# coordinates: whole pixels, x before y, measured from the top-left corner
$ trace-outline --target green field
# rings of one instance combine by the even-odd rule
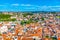
[[[0,21],[15,21],[17,19],[13,18],[14,19],[9,18],[13,15],[7,14],[0,14]]]

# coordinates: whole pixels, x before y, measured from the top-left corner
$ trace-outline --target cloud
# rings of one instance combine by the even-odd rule
[[[60,11],[60,6],[37,6],[39,5],[35,6],[35,9],[45,11]]]
[[[21,4],[15,3],[17,4],[10,4],[13,6],[32,6],[34,5],[28,4]]]
[[[28,4],[22,4],[19,6],[32,6],[34,5]]]
[[[19,4],[17,3],[15,4],[10,4],[13,6],[19,6]]]
[[[36,6],[39,7],[47,8],[52,7],[60,7],[60,6]]]
[[[39,11],[37,10],[44,11],[59,11],[60,10],[60,6],[44,6],[46,5],[42,6],[37,5],[25,4],[20,4],[21,8],[22,11],[22,9],[27,10],[35,10]],[[20,8],[19,7],[19,9],[20,9]]]
[[[54,6],[45,6],[47,5],[42,6],[29,4],[20,4],[16,3],[14,4],[10,4],[9,3],[7,7],[7,5],[8,4],[1,5],[0,6],[4,6],[1,8],[6,8],[4,9],[8,8],[8,6],[12,6],[12,7],[15,6],[14,9],[16,9],[16,7],[19,11],[20,9],[23,10],[35,10],[39,11],[37,10],[44,11],[44,10],[47,11],[45,10],[50,11],[59,11],[60,9],[60,5]],[[7,9],[7,10],[8,10],[9,9]],[[5,7],[5,6],[6,6],[6,7]]]

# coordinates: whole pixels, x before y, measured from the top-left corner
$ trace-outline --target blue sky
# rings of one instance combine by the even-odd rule
[[[0,11],[60,11],[60,0],[0,0]]]

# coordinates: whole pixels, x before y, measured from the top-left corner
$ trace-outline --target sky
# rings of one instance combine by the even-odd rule
[[[60,0],[0,0],[0,11],[12,11],[16,12],[21,11],[60,11]]]

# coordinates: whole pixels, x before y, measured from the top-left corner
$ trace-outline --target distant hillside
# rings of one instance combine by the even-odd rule
[[[60,13],[60,12],[55,12],[55,11],[19,11],[19,12],[12,12],[12,11],[7,13]],[[4,12],[0,12],[0,13],[4,13]],[[5,11],[6,12],[6,11]]]

